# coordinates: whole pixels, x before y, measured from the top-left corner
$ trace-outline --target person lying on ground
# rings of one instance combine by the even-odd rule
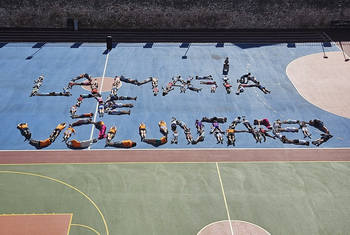
[[[111,101],[118,100],[118,96],[115,94],[110,94],[107,98],[105,102],[106,103],[110,102]]]
[[[71,126],[74,127],[83,125],[88,124],[95,124],[95,122],[93,122],[91,118],[87,119],[80,119],[75,122],[71,123]]]
[[[238,124],[241,123],[241,117],[239,116],[233,120],[229,126],[229,129],[235,129]]]
[[[105,112],[105,106],[103,102],[104,101],[100,102],[99,101],[98,108],[99,117],[103,117]]]
[[[92,118],[94,114],[92,113],[84,113],[86,114],[75,115],[71,115],[72,120],[73,119],[82,118]]]
[[[65,132],[64,131],[63,141],[61,142],[67,142],[70,137],[71,137],[72,133],[76,134],[76,132],[74,128],[73,128],[71,124],[69,124],[69,126]]]
[[[172,79],[172,84],[175,85],[177,85],[175,84],[179,81],[182,85],[183,84],[185,83],[184,79],[180,76],[173,76]]]
[[[153,87],[152,90],[154,94],[155,97],[157,95],[159,91],[158,87]]]
[[[251,87],[257,87],[257,85],[255,84],[240,84],[239,83],[238,88],[236,92],[236,95],[240,95],[239,94],[244,92],[244,88]]]
[[[311,140],[311,135],[313,135],[309,133],[309,128],[308,130],[307,123],[304,121],[302,121],[299,123],[300,127],[298,127],[302,130],[304,137],[304,138],[309,137]]]
[[[226,75],[228,74],[229,70],[229,59],[227,56],[224,62],[223,69],[223,74]]]
[[[106,103],[111,101],[118,100],[135,100],[136,102],[137,96],[136,97],[124,96],[119,96],[110,94],[107,98],[106,101]]]
[[[201,120],[200,122],[197,118],[195,122],[195,126],[197,129],[197,133],[201,133],[199,132],[203,131],[204,125]]]
[[[257,127],[253,127],[253,128],[254,129],[247,131],[251,133],[256,141],[257,144],[258,142],[261,143],[261,138],[262,140],[260,133],[258,129],[255,128]]]
[[[86,86],[90,86],[91,85],[91,81],[85,81],[83,82],[69,82],[68,86],[67,87],[68,89],[72,89],[74,85]]]
[[[74,116],[77,110],[77,106],[75,103],[70,109],[70,110],[71,117]]]
[[[17,129],[19,129],[21,133],[22,136],[25,137],[24,141],[29,140],[30,140],[31,137],[31,133],[28,127],[28,124],[26,123],[20,123],[17,125]]]
[[[96,88],[92,88],[91,90],[91,94],[95,97],[97,96],[101,96],[101,95]]]
[[[134,79],[128,78],[123,75],[120,76],[120,81],[127,82],[125,83],[130,83],[136,85],[139,83],[137,79]]]
[[[115,82],[113,82],[111,90],[111,94],[114,95],[116,95],[118,90],[118,84]]]
[[[178,142],[178,138],[179,134],[177,130],[175,129],[173,132],[173,137],[171,141],[171,144],[175,143],[176,145]]]
[[[211,129],[210,134],[215,133],[213,132],[219,131],[220,133],[224,133],[221,129],[218,122],[216,121],[214,121],[211,126]]]
[[[103,99],[101,95],[97,96],[94,96],[94,97],[98,103],[104,103]]]
[[[247,84],[248,83],[248,79],[251,75],[251,73],[247,73],[247,74],[242,75],[240,79],[237,79],[237,83],[243,84]]]
[[[216,81],[215,81],[209,80],[211,81],[200,81],[200,84],[211,85],[216,85],[217,84]]]
[[[50,92],[48,93],[36,93],[35,96],[66,96],[68,97],[73,95],[69,92]]]
[[[137,143],[130,140],[124,140],[122,141],[110,142],[106,142],[105,147],[109,147],[124,148],[129,148],[134,147],[138,144]]]
[[[223,85],[225,87],[227,94],[230,94],[231,93],[231,89],[232,85],[230,83],[226,82],[224,82]]]
[[[293,133],[299,132],[299,129],[295,127],[287,127],[283,128],[281,127],[276,129],[278,129],[278,132],[295,132]]]
[[[285,123],[293,123],[293,122],[297,123],[299,121],[284,121],[282,122],[280,119],[277,119],[277,120],[273,122],[272,127],[273,130],[277,130],[279,132],[298,132],[299,130],[299,128],[293,127],[288,127],[282,128],[282,127],[283,122]]]
[[[171,124],[171,130],[174,131],[177,129],[177,122],[175,121],[177,121],[175,117],[172,117]]]
[[[191,84],[191,82],[194,78],[195,77],[189,76],[188,77],[186,83],[189,84]]]
[[[176,124],[179,125],[183,130],[186,126],[187,128],[187,125],[184,121],[176,120]]]
[[[227,119],[226,117],[217,117],[215,116],[211,118],[205,117],[203,117],[201,121],[203,122],[207,122],[214,123],[212,122],[217,121],[219,123],[224,123],[228,120]]]
[[[52,142],[54,142],[63,129],[66,127],[66,122],[62,122],[64,123],[61,123],[55,128],[50,136],[50,137],[52,140]]]
[[[282,125],[283,124],[298,124],[301,122],[298,120],[288,119],[285,121],[280,121]]]
[[[202,90],[202,88],[197,88],[195,87],[191,84],[190,84],[186,87],[190,90],[193,91],[198,92]]]
[[[160,120],[158,124],[160,129],[160,132],[164,135],[168,135],[168,131],[165,121],[161,120]]]
[[[106,130],[107,128],[103,121],[99,121],[95,123],[95,127],[99,130],[99,134],[98,139],[101,139],[106,138]]]
[[[92,76],[87,73],[86,73],[84,74],[79,75],[74,78],[71,78],[71,81],[74,82],[82,78],[85,78],[90,81],[92,80],[91,77]]]
[[[146,126],[142,121],[141,124],[139,126],[139,134],[141,138],[141,142],[142,141],[146,138],[147,129],[146,131]]]
[[[142,81],[137,83],[138,86],[145,84],[152,81],[153,78],[151,77],[149,77],[147,78]]]
[[[185,93],[187,88],[187,84],[181,84],[180,87],[180,93]]]
[[[174,90],[174,86],[173,88],[174,84],[171,82],[169,82],[167,86],[165,87],[167,88],[162,87],[163,92],[162,93],[163,96],[167,95],[170,91]]]
[[[156,77],[152,77],[152,90],[154,94],[155,97],[157,95],[159,91],[158,86],[158,78]]]
[[[135,106],[131,103],[127,104],[121,103],[117,103],[114,101],[109,102],[107,103],[108,107],[108,109],[114,109],[127,107],[128,108],[132,108]]]
[[[212,75],[207,75],[209,76],[195,76],[195,79],[198,80],[213,80],[213,79]]]
[[[187,125],[184,129],[184,133],[186,137],[186,139],[188,142],[189,145],[193,140],[193,136],[191,135],[191,131],[189,127],[188,129]]]
[[[285,136],[282,136],[282,142],[286,144],[302,145],[307,145],[308,147],[310,143],[308,142],[310,141],[302,140],[295,139],[293,140],[289,139]]]
[[[110,115],[127,115],[125,114],[129,115],[131,114],[131,110],[126,111],[124,110],[117,110],[113,109],[115,110],[108,110],[107,114]]]
[[[205,138],[205,134],[204,130],[201,130],[199,133],[199,135],[196,140],[194,140],[193,139],[192,144],[196,144],[200,142],[203,142]]]
[[[90,88],[91,86],[91,89],[97,89],[98,87],[98,82],[96,78],[91,82]]]
[[[92,144],[97,142],[97,140],[98,139],[94,138],[93,139],[81,141],[78,141],[74,139],[71,141],[67,141],[66,144],[68,148],[75,149],[84,149],[90,147]]]
[[[256,86],[258,88],[265,94],[268,94],[272,92],[264,87],[265,86],[260,85],[260,83],[257,83]]]
[[[320,138],[315,141],[312,141],[312,145],[313,144],[317,146],[319,146],[323,143],[327,142],[329,139],[333,137],[334,136],[328,133],[322,133]]]
[[[44,75],[43,74],[36,79],[38,80],[34,80],[34,84],[38,84],[38,83],[42,84],[44,79]]]
[[[218,131],[220,130],[215,130],[214,133],[214,135],[217,141],[217,145],[219,143],[223,144],[223,137],[222,132]]]
[[[242,122],[244,126],[248,129],[248,131],[252,132],[253,128],[254,129],[253,125],[251,125],[251,123],[247,120],[245,116],[242,117]]]
[[[83,101],[83,99],[80,95],[77,99],[76,106],[79,107],[80,107],[80,106]]]
[[[146,137],[143,141],[143,142],[154,145],[155,146],[159,146],[163,144],[167,143],[167,136],[164,136],[160,138],[147,139]]]
[[[226,129],[227,145],[227,146],[231,145],[235,146],[235,141],[236,141],[235,137],[235,133],[248,132],[245,130],[236,130],[233,128],[228,128],[230,129]]]
[[[107,133],[107,136],[106,141],[109,142],[114,138],[117,131],[117,128],[114,124],[114,127],[113,125]]]
[[[39,89],[38,87],[33,87],[33,88],[31,92],[30,97],[34,96],[38,93]]]
[[[158,87],[158,77],[152,77],[152,88]]]
[[[269,130],[266,130],[261,127],[259,127],[259,132],[261,136],[264,140],[265,143],[266,141],[266,137],[269,137],[275,139],[276,137],[269,134],[268,131]]]
[[[37,149],[40,149],[48,147],[52,143],[53,143],[52,139],[50,138],[48,138],[44,140],[37,140],[31,139],[29,140],[29,144],[33,146]]]
[[[309,125],[314,127],[327,134],[329,134],[329,131],[325,126],[323,122],[324,121],[322,121],[318,119],[313,119],[315,120],[310,120],[308,123]]]
[[[251,81],[256,84],[257,84],[261,83],[253,76],[248,76],[247,79],[247,81]]]
[[[118,96],[117,99],[120,100],[135,100],[136,102],[137,96],[136,97],[124,96]]]
[[[80,97],[83,99],[87,98],[91,98],[94,97],[95,99],[95,96],[91,94],[80,94]]]
[[[215,93],[218,86],[217,84],[216,84],[212,86],[211,89],[211,93]]]
[[[254,119],[253,123],[255,124],[253,125],[258,125],[259,129],[260,127],[260,125],[264,125],[267,129],[272,129],[272,127],[268,119],[266,118],[262,119]]]

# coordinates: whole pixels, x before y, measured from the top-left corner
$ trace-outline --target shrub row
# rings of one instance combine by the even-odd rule
[[[32,0],[17,1],[8,0],[0,0],[0,27],[28,27],[51,28],[67,28],[67,18],[78,19],[80,28],[139,29],[150,29],[154,28],[161,29],[187,29],[192,28],[205,29],[233,29],[237,28],[254,29],[282,29],[325,28],[330,27],[331,20],[350,20],[345,17],[350,15],[350,2],[343,0],[330,1],[326,0],[235,0],[219,0],[215,1],[203,0],[103,0],[46,1]]]

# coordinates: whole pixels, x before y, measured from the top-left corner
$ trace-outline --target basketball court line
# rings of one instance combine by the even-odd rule
[[[105,71],[106,73],[107,66],[109,55],[109,50],[106,57],[106,59],[105,64],[103,72],[102,79],[100,86],[100,87],[99,91],[100,95],[103,87],[103,84],[105,76]],[[97,102],[95,111],[94,116],[93,122],[97,121],[96,120],[97,115],[98,111],[99,103]],[[93,124],[90,137],[90,140],[92,140],[93,134],[95,128],[95,124],[94,126]],[[88,148],[89,151],[91,146],[91,144]]]
[[[222,181],[219,167],[217,162],[216,161],[216,166],[218,174],[219,179],[222,192],[225,205],[227,215],[230,226],[231,234],[234,235],[233,229],[232,227],[230,215],[227,202],[225,193]]]
[[[94,201],[83,192],[77,188],[67,183],[62,181],[48,176],[37,174],[25,172],[15,171],[0,171],[0,175],[1,173],[8,174],[16,174],[28,176],[33,176],[41,178],[50,180],[64,185],[76,191],[85,197],[94,207],[98,212],[103,222],[104,226],[106,230],[106,235],[109,235],[109,232],[106,220],[104,216],[99,208]]]

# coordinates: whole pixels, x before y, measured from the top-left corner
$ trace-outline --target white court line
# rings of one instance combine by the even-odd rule
[[[219,178],[222,191],[225,205],[228,218],[228,221],[230,225],[231,234],[234,235],[232,226],[229,212],[227,203],[225,194],[223,186],[221,177],[219,167],[217,162],[216,161],[216,165]]]
[[[102,79],[100,86],[99,93],[101,94],[102,89],[105,76],[105,74],[107,66],[109,55],[110,50],[107,54],[104,68],[103,72]],[[99,103],[97,101],[96,110],[95,108],[94,118],[93,122],[95,122],[97,116]],[[92,139],[95,126],[93,124],[90,137],[90,141]],[[91,145],[90,147],[89,145],[88,150],[90,150]]]

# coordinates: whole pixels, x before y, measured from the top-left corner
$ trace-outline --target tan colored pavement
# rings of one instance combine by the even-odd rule
[[[286,73],[302,97],[314,105],[327,111],[350,119],[350,60],[346,62],[344,58],[350,58],[346,55],[350,53],[350,45],[343,44],[344,54],[341,52],[325,52],[328,58],[324,58],[324,54],[320,53],[304,56],[293,61],[288,65]]]

